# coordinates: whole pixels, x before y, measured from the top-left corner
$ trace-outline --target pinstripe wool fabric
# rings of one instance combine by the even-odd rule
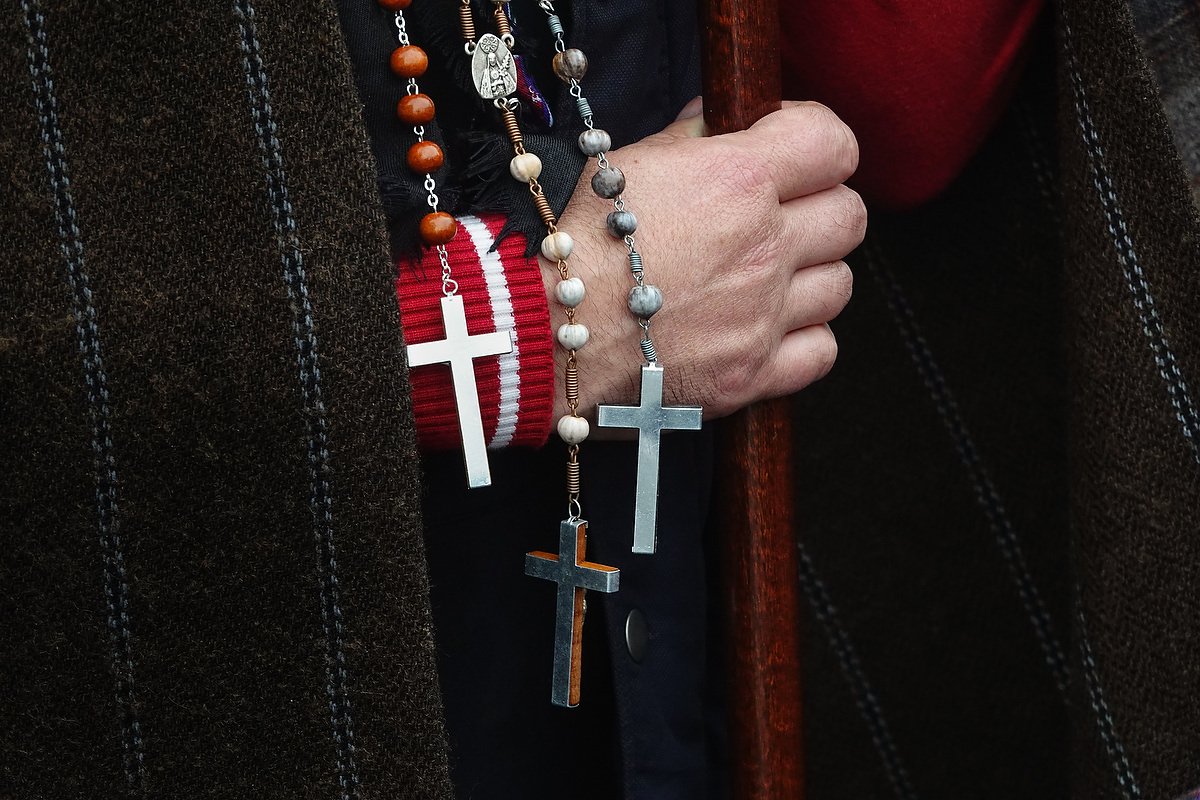
[[[806,665],[807,778],[810,797],[1067,798],[1113,800],[1178,797],[1200,784],[1200,698],[1196,692],[1200,647],[1200,477],[1197,401],[1200,372],[1200,229],[1186,169],[1125,1],[1064,0],[1048,16],[1016,102],[983,150],[945,196],[911,215],[873,214],[869,245],[851,260],[858,277],[854,302],[833,325],[841,345],[840,363],[826,380],[797,397],[798,497],[804,553],[802,576],[814,613]]]
[[[0,714],[0,795],[33,798],[94,797],[447,798],[450,788],[419,517],[420,479],[390,260],[371,159],[336,12],[321,2],[103,4],[28,0],[0,14],[0,96],[10,118],[0,133],[0,155],[7,171],[0,252],[0,389],[7,421],[0,429],[9,478],[0,499],[5,555],[0,567],[0,659],[6,674]]]

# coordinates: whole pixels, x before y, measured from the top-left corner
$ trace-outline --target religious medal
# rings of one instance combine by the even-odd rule
[[[507,45],[498,37],[489,33],[480,38],[473,53],[471,66],[473,79],[477,90],[481,97],[489,100],[506,98],[517,90],[517,74],[515,62]]]

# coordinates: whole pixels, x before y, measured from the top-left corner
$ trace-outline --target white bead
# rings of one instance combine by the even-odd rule
[[[559,231],[549,235],[542,241],[541,252],[548,260],[556,262],[568,259],[573,251],[574,243],[573,238],[565,232]]]
[[[576,323],[569,323],[560,326],[557,332],[557,338],[560,344],[565,348],[569,350],[580,350],[587,344],[590,334],[586,326]]]
[[[531,153],[526,153],[515,156],[510,162],[510,172],[514,179],[523,182],[538,178],[542,170],[542,163],[539,157]]]
[[[556,299],[563,305],[570,308],[576,307],[584,300],[586,293],[585,285],[581,279],[577,277],[572,277],[561,281],[556,285],[555,290]]]
[[[557,431],[560,438],[568,444],[572,445],[581,443],[587,438],[590,432],[590,427],[585,418],[568,415],[560,417],[557,426]]]

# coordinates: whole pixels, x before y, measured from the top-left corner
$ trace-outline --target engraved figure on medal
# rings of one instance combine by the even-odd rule
[[[489,100],[502,99],[514,93],[517,88],[517,78],[516,65],[510,49],[499,37],[489,33],[481,37],[472,55],[471,69],[474,82],[478,92],[482,98]]]

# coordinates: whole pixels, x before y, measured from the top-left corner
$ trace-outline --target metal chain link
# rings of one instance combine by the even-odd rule
[[[398,39],[401,46],[408,46],[410,42],[406,27],[406,22],[403,13],[398,11],[395,15],[395,23],[397,30]]]

